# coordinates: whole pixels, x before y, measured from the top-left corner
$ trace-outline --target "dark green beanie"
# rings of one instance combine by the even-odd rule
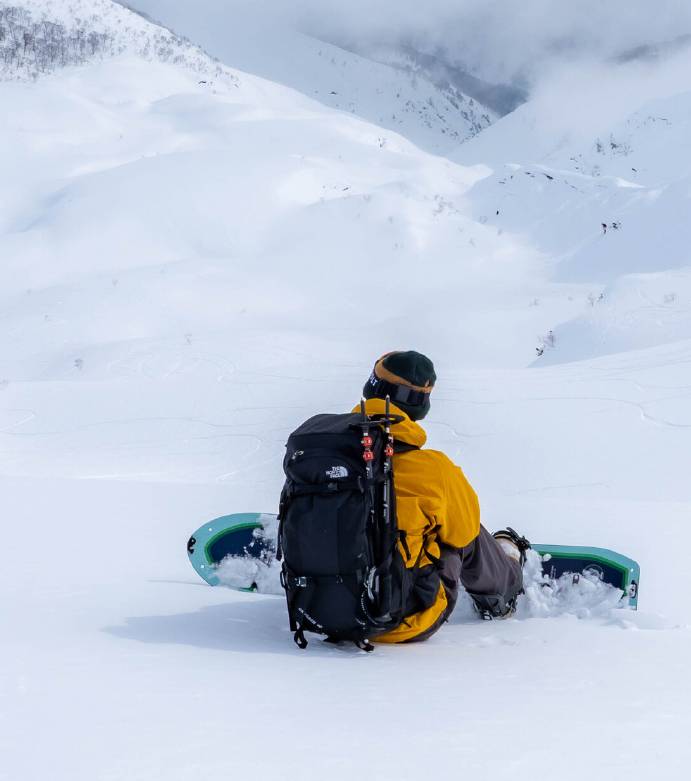
[[[436,376],[432,361],[424,355],[415,351],[396,351],[384,355],[376,363],[370,376],[363,389],[363,395],[366,399],[373,398],[384,398],[388,395],[393,403],[413,420],[422,420],[430,410],[430,393],[436,381]]]

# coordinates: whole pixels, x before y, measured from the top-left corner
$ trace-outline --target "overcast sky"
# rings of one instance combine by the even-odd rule
[[[193,15],[218,29],[219,25],[236,27],[246,24],[271,24],[291,27],[345,41],[349,39],[367,43],[410,41],[427,50],[444,49],[448,57],[462,64],[470,65],[477,74],[490,80],[505,81],[519,78],[538,79],[552,60],[605,60],[641,44],[662,42],[691,32],[691,0],[423,0],[253,0],[128,0],[132,5],[170,23],[180,32],[185,33],[185,19]]]

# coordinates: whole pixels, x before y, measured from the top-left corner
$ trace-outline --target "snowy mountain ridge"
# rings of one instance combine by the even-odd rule
[[[226,64],[296,90],[326,106],[357,115],[369,122],[401,134],[421,147],[434,153],[446,154],[462,141],[478,133],[496,119],[497,113],[456,87],[437,84],[431,74],[381,61],[365,52],[357,52],[320,38],[273,24],[269,10],[259,22],[243,19],[242,5],[207,2],[194,6],[162,0],[141,0],[133,5],[167,26],[193,39]]]
[[[357,115],[412,138],[432,151],[445,151],[489,126],[496,114],[453,87],[440,89],[422,75],[369,60],[324,41],[298,34],[284,34],[263,49],[258,60],[254,36],[240,30],[238,34],[220,24],[225,37],[217,53],[226,55],[226,63],[297,89],[328,106]],[[130,54],[183,65],[206,79],[237,80],[238,74],[214,60],[198,47],[126,4],[105,0],[18,0],[0,13],[0,78],[32,78],[58,67],[121,54]],[[152,9],[166,14],[171,10],[164,5]],[[212,47],[218,44],[211,35],[207,40]]]
[[[0,5],[0,79],[34,79],[57,68],[86,63],[126,54],[134,54],[145,59],[172,62],[207,78],[223,78],[230,81],[238,81],[229,69],[214,61],[197,46],[165,29],[146,20],[137,12],[111,0],[18,0]]]
[[[444,92],[454,96],[460,94],[470,96],[482,106],[486,106],[499,116],[503,116],[514,110],[528,99],[528,93],[525,88],[515,85],[490,83],[473,75],[468,69],[449,62],[442,51],[432,54],[418,49],[411,42],[402,42],[395,46],[379,44],[362,45],[350,40],[344,47],[352,49],[374,60],[415,74],[421,78],[427,78]]]

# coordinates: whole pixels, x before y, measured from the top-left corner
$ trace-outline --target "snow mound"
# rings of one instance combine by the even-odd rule
[[[624,275],[605,288],[599,296],[591,294],[584,312],[579,316],[555,327],[553,335],[539,361],[540,365],[579,360],[610,354],[643,349],[691,338],[691,268],[656,273]]]
[[[255,558],[239,556],[226,556],[217,567],[215,573],[218,577],[221,585],[234,589],[252,589],[261,594],[283,594],[283,589],[280,582],[281,563],[275,558],[275,542],[278,532],[278,520],[276,516],[271,514],[264,514],[261,519],[263,527],[254,530],[253,535],[257,540],[264,540],[268,547],[259,558]]]
[[[574,615],[581,619],[608,616],[611,610],[621,606],[622,591],[602,581],[596,574],[585,572],[576,577],[569,573],[565,573],[557,579],[552,579],[542,573],[541,558],[535,551],[528,551],[526,563],[524,567],[524,587],[525,593],[518,601],[517,616],[524,618],[537,618],[564,615]]]
[[[271,555],[262,559],[238,556],[228,556],[217,566],[216,573],[221,585],[234,589],[252,589],[262,594],[282,594],[283,590],[280,581],[281,564]]]

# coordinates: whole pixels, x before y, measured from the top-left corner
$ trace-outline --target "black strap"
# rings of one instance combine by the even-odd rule
[[[357,479],[345,481],[333,481],[328,483],[310,484],[303,483],[299,484],[293,483],[290,489],[290,496],[295,496],[329,494],[348,491],[352,492],[355,491],[362,492],[364,488],[362,479],[358,477]]]
[[[400,542],[403,548],[406,555],[406,560],[410,560],[411,556],[410,550],[407,541],[407,533],[404,529],[399,529],[398,532]]]
[[[373,372],[367,383],[372,396],[383,398],[388,395],[392,403],[400,402],[414,406],[422,405],[429,394],[422,391],[418,391],[407,386],[392,383],[384,379],[377,377]]]
[[[298,623],[293,639],[297,646],[302,650],[303,650],[307,647],[308,643],[307,639],[306,639],[302,628]]]
[[[282,489],[279,501],[279,509],[277,517],[278,523],[276,558],[280,562],[283,557],[283,547],[282,543],[283,537],[283,521],[285,513],[288,495],[289,496],[288,483],[285,483]]]
[[[351,573],[340,575],[322,575],[310,576],[298,575],[291,572],[287,573],[282,570],[280,578],[283,589],[305,589],[310,588],[321,582],[341,582],[346,585],[351,582],[359,586],[364,582],[364,575],[361,570]]]
[[[440,570],[442,567],[442,563],[440,558],[435,556],[431,554],[427,546],[427,540],[423,540],[423,550],[425,555],[432,563],[437,570]]]
[[[289,574],[282,574],[281,583],[285,589],[307,588],[314,584],[314,579],[308,576],[300,576]]]
[[[419,446],[411,444],[406,442],[395,440],[394,443],[394,454],[398,454],[420,449]]]

